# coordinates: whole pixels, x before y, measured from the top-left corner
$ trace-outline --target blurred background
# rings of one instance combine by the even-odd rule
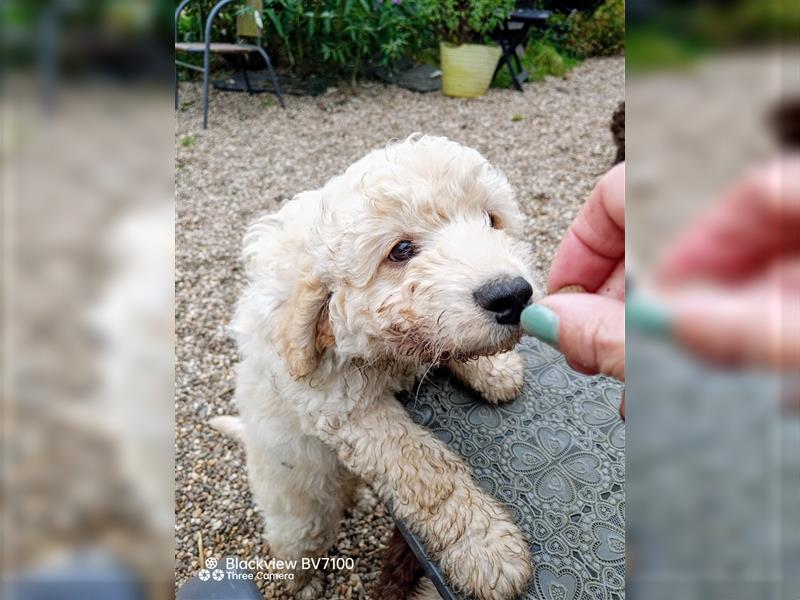
[[[748,271],[746,246],[768,244],[775,266],[768,284],[769,298],[754,315],[754,326],[766,336],[776,332],[786,355],[799,335],[800,296],[789,267],[797,259],[798,247],[778,222],[767,220],[744,238],[731,237],[696,243],[691,251],[684,242],[710,214],[732,223],[741,218],[731,197],[749,194],[742,184],[760,168],[797,155],[800,98],[798,58],[800,47],[800,3],[787,1],[669,2],[628,0],[626,37],[627,199],[626,203],[628,299],[645,294],[667,306],[676,287],[665,285],[663,266],[680,251],[684,262],[699,265],[712,253],[725,258],[735,271]],[[627,589],[630,599],[794,599],[800,597],[800,425],[797,363],[785,360],[783,366],[722,361],[633,328],[629,320],[627,334]],[[678,291],[713,290],[718,315],[750,297],[749,279],[721,282],[709,276],[678,283]],[[800,201],[796,191],[797,169],[780,166],[770,175],[777,207],[788,218],[796,214]],[[739,355],[741,348],[726,348],[725,353]]]
[[[2,598],[167,598],[172,577],[173,369],[173,113],[170,102],[172,2],[122,0],[97,2],[12,0],[2,3],[2,73],[3,293],[2,500]]]

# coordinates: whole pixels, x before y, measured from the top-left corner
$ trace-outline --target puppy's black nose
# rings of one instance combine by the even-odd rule
[[[531,286],[522,276],[511,279],[505,279],[488,283],[482,286],[474,292],[474,297],[479,306],[494,314],[497,323],[505,325],[517,325],[520,321],[520,314],[530,300],[533,291]]]

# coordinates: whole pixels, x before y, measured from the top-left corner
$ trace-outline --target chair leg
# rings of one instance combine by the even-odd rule
[[[246,65],[241,66],[241,71],[245,85],[246,91],[250,94],[254,93],[247,71]]]
[[[492,79],[494,79],[504,66],[506,61],[506,52],[505,47],[502,42],[502,40],[498,40],[498,44],[500,45],[501,49],[501,55],[496,66]]]
[[[518,59],[514,53],[514,49],[507,43],[503,45],[503,54],[504,62],[508,69],[508,71],[511,77],[513,87],[519,91],[524,91],[517,78],[520,71],[521,73],[521,67]],[[514,59],[516,59],[518,69],[515,73]]]
[[[516,54],[515,46],[511,40],[506,40],[503,49],[506,64],[512,80],[513,87],[518,91],[524,91],[523,88],[518,79],[523,70],[519,58]]]
[[[258,50],[260,52],[266,63],[270,77],[281,107],[285,110],[285,104],[283,98],[281,89],[276,75],[271,63],[269,56],[263,48],[259,47]]]
[[[176,63],[175,68],[175,111],[180,107],[180,100],[179,96],[180,92],[180,79],[178,75],[178,70],[180,68]]]
[[[204,60],[203,87],[203,109],[204,113],[203,120],[203,128],[208,129],[209,92],[210,68],[210,49],[208,43],[207,43],[205,51]]]
[[[512,59],[516,63],[516,67],[517,73],[514,77],[514,83],[517,90],[524,93],[524,88],[521,80],[523,76],[524,69],[518,56],[515,50]]]
[[[505,65],[506,61],[505,55],[500,54],[502,55],[501,56],[496,67],[493,76],[493,80]]]
[[[512,60],[513,59],[516,65],[518,72],[522,72],[523,68],[520,58],[515,49]]]

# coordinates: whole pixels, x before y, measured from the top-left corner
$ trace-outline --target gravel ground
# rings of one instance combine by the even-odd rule
[[[474,147],[508,175],[527,217],[525,236],[534,244],[537,267],[544,275],[561,236],[598,177],[610,166],[616,151],[608,128],[613,110],[624,97],[624,58],[588,60],[567,77],[528,85],[526,93],[493,89],[485,97],[470,100],[450,99],[437,94],[424,95],[369,82],[352,89],[330,90],[320,98],[288,98],[288,109],[282,112],[273,97],[228,93],[212,93],[209,131],[202,131],[200,86],[192,83],[181,84],[182,102],[177,118],[176,323],[176,586],[199,570],[198,538],[201,534],[205,555],[269,558],[269,547],[248,489],[242,450],[205,425],[210,415],[236,412],[232,398],[236,350],[225,329],[243,281],[238,259],[241,238],[250,219],[298,192],[319,187],[369,150],[417,131],[445,136]],[[360,507],[347,515],[331,556],[353,556],[356,569],[330,573],[324,599],[369,598],[392,525],[379,501],[366,489]],[[268,599],[284,597],[278,584],[268,583],[262,589]]]

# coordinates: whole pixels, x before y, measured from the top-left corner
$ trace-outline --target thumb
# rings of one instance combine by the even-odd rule
[[[738,292],[703,289],[683,291],[666,296],[660,303],[648,302],[636,297],[630,306],[629,313],[632,326],[649,331],[649,321],[655,314],[665,325],[665,332],[698,355],[715,362],[730,365],[749,364],[774,367],[800,367],[800,311],[796,302],[792,302],[778,290],[758,289]],[[646,316],[643,328],[641,315]]]
[[[569,364],[578,371],[590,374],[601,373],[625,381],[625,321],[624,302],[594,294],[556,294],[544,298],[536,304],[526,307],[521,316],[522,327],[526,332],[560,350],[565,356]]]

